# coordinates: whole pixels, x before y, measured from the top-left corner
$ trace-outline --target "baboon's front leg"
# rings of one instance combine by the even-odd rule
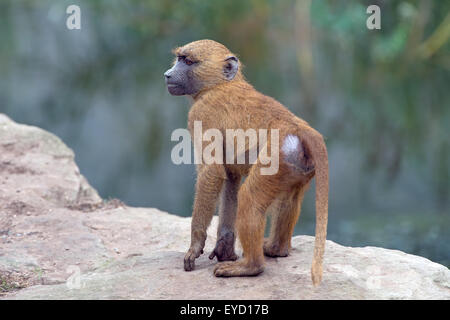
[[[234,249],[235,239],[235,225],[237,205],[237,196],[240,184],[241,176],[232,174],[231,172],[227,172],[227,178],[223,185],[219,206],[219,224],[217,232],[217,240],[215,248],[208,258],[212,259],[217,256],[218,261],[236,260],[238,257],[235,253]]]
[[[207,234],[206,232],[216,208],[217,201],[225,178],[225,172],[223,167],[218,165],[208,165],[201,168],[198,173],[196,187],[196,191],[191,226],[191,242],[190,247],[184,258],[184,268],[186,271],[190,271],[194,269],[195,265],[194,261],[202,254]]]

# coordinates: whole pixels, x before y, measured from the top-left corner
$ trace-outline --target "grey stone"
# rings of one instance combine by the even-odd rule
[[[0,277],[10,284],[10,289],[0,295],[4,299],[450,299],[450,269],[426,259],[399,251],[372,247],[356,248],[346,247],[327,240],[323,281],[316,289],[312,286],[310,274],[314,238],[309,236],[295,236],[292,241],[293,250],[287,258],[267,258],[265,272],[257,277],[229,278],[217,278],[211,273],[216,262],[206,258],[214,247],[216,238],[217,216],[209,229],[205,252],[196,262],[196,270],[189,272],[183,271],[183,258],[190,241],[190,218],[183,218],[151,208],[131,208],[116,200],[103,201],[80,173],[74,161],[74,154],[59,138],[39,128],[17,124],[4,115],[0,115]],[[237,254],[243,255],[238,243]]]

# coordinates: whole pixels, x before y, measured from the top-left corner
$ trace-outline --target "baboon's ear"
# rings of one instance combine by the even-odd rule
[[[236,75],[239,68],[239,65],[237,57],[233,56],[230,56],[225,59],[225,63],[223,71],[225,76],[227,80],[232,80],[235,76]]]

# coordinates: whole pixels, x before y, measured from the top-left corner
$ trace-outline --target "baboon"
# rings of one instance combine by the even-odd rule
[[[259,157],[255,163],[234,164],[198,164],[191,228],[191,245],[184,259],[184,270],[189,271],[194,269],[194,260],[202,254],[207,235],[206,231],[219,202],[219,221],[217,244],[209,259],[217,257],[218,261],[228,261],[217,264],[214,269],[214,276],[256,276],[264,270],[264,255],[272,257],[283,257],[289,254],[294,227],[300,214],[302,200],[312,178],[316,177],[316,224],[314,253],[311,271],[313,284],[318,285],[322,278],[322,264],[326,237],[328,214],[328,159],[326,146],[323,137],[305,121],[297,117],[279,102],[257,91],[244,79],[240,60],[223,45],[211,40],[198,40],[172,50],[176,57],[172,68],[165,72],[165,79],[170,95],[191,95],[193,103],[188,116],[188,127],[192,135],[194,121],[201,121],[204,130],[216,127],[225,136],[225,129],[279,129],[279,168],[275,174],[263,175],[260,170],[264,166]],[[238,260],[234,250],[236,230],[243,249],[243,257]],[[270,236],[264,240],[264,235],[267,211],[272,214]],[[268,149],[276,147],[268,140],[264,147]]]

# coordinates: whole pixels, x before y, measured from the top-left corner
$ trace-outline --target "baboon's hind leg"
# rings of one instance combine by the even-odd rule
[[[284,257],[288,256],[291,245],[291,240],[295,226],[300,214],[302,200],[303,202],[304,195],[309,185],[309,181],[306,184],[289,192],[281,194],[274,202],[270,209],[271,219],[271,223],[270,236],[264,240],[263,251],[264,249],[264,255],[271,257]]]
[[[217,264],[214,270],[216,276],[230,277],[239,276],[255,276],[264,271],[264,261],[263,246],[265,223],[266,219],[265,214],[266,210],[280,192],[281,180],[278,175],[260,175],[260,165],[254,165],[249,175],[241,187],[238,193],[238,204],[236,226],[238,234],[243,250],[243,258],[238,261],[232,262],[225,262]]]

